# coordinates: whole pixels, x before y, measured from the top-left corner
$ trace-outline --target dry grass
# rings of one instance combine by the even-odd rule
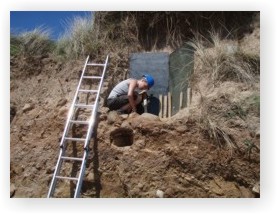
[[[257,82],[259,71],[259,56],[252,56],[248,55],[241,51],[237,43],[231,41],[225,40],[221,40],[220,37],[221,34],[211,30],[209,39],[196,33],[194,40],[193,38],[189,43],[195,50],[195,55],[200,59],[202,66],[202,73],[208,73],[213,87],[224,81],[229,81],[244,82],[251,85]]]
[[[57,47],[55,53],[66,58],[74,59],[78,59],[80,57],[84,57],[92,53],[98,49],[98,44],[96,38],[96,33],[94,30],[94,17],[90,14],[85,17],[74,17],[73,19],[66,22],[66,26],[67,30],[63,36],[59,39],[57,43]]]
[[[234,149],[239,147],[237,145],[229,133],[230,129],[225,125],[225,113],[227,113],[232,105],[232,102],[228,98],[224,96],[220,96],[220,98],[211,97],[211,98],[203,97],[202,102],[200,105],[200,111],[198,115],[199,128],[208,135],[210,139],[212,139],[219,148],[223,148],[227,147],[230,151],[230,155],[232,156]]]
[[[203,94],[201,102],[198,107],[192,110],[191,113],[195,113],[194,118],[197,119],[198,125],[203,133],[207,135],[219,148],[227,148],[230,152],[231,157],[234,151],[241,152],[246,148],[238,134],[242,133],[249,134],[256,132],[259,127],[257,123],[260,115],[260,99],[259,92],[252,89],[247,90],[246,85],[242,83],[232,85],[233,82],[229,82],[229,86],[224,84],[209,94]]]
[[[234,149],[239,150],[242,146],[233,138],[235,134],[240,127],[229,127],[229,123],[232,124],[237,122],[245,122],[250,114],[259,118],[259,97],[256,92],[253,97],[248,98],[242,97],[241,90],[247,90],[254,91],[259,82],[259,75],[260,71],[259,64],[259,56],[255,54],[248,54],[242,51],[238,43],[227,39],[229,35],[225,38],[221,39],[223,34],[212,30],[209,37],[207,38],[200,34],[196,34],[189,44],[195,51],[195,70],[190,79],[190,85],[192,89],[200,94],[200,102],[197,108],[198,112],[197,117],[201,130],[207,134],[209,138],[213,140],[218,147],[222,148],[227,147],[232,157]],[[234,83],[235,86],[229,85],[223,83]],[[239,89],[235,89],[237,85],[242,87]],[[229,88],[223,87],[228,85]]]
[[[224,142],[227,146],[229,150],[231,155],[233,154],[233,151],[236,147],[237,146],[234,141],[233,142],[229,135],[222,126],[217,125],[216,122],[214,122],[208,117],[206,121],[208,130],[208,135],[209,133],[210,138],[212,138],[220,148],[223,148],[224,146]]]
[[[205,36],[212,25],[217,29],[221,29],[225,28],[228,32],[232,29],[237,29],[236,34],[238,37],[243,35],[250,27],[250,22],[256,12],[221,12],[209,11],[205,12],[191,11],[184,12],[180,11],[150,11],[146,12],[124,11],[119,12],[96,12],[96,16],[98,16],[101,24],[100,31],[106,31],[110,28],[112,31],[108,34],[108,38],[118,39],[123,38],[127,38],[122,40],[124,43],[129,41],[133,42],[138,41],[140,46],[146,51],[157,50],[167,47],[174,49],[179,47],[191,38],[193,37],[193,32],[199,31]]]
[[[18,54],[25,57],[34,56],[42,56],[46,55],[51,52],[54,48],[55,46],[54,42],[50,39],[50,30],[46,28],[38,27],[31,31],[27,31],[22,33],[18,36],[12,36],[11,39],[11,47],[13,51],[11,54]]]

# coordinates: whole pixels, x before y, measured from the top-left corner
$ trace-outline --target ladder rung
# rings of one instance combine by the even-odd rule
[[[80,141],[84,141],[87,139],[83,138],[75,138],[69,137],[65,137],[65,140]]]
[[[83,76],[83,78],[90,79],[101,79],[103,77],[101,76]]]
[[[74,160],[79,161],[83,161],[83,159],[81,158],[74,157],[70,157],[62,156],[61,159],[68,160]]]
[[[87,121],[82,121],[70,120],[71,123],[82,124],[89,124],[89,122]]]
[[[105,64],[99,64],[93,63],[89,63],[86,65],[93,66],[105,66]]]
[[[78,181],[78,178],[72,177],[58,176],[55,177],[58,179],[63,179],[74,180]]]
[[[79,104],[75,104],[76,107],[87,108],[92,108],[95,106],[93,105]]]
[[[79,92],[88,92],[97,93],[99,91],[97,90],[92,90],[80,89]]]

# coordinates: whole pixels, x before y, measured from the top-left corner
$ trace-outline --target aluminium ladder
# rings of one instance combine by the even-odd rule
[[[74,193],[74,198],[80,197],[80,193],[85,172],[87,158],[88,158],[90,140],[94,130],[100,96],[101,89],[104,79],[105,74],[107,69],[108,61],[109,56],[107,55],[106,59],[104,64],[89,63],[89,55],[85,62],[83,69],[72,104],[69,111],[63,134],[61,139],[60,146],[60,150],[57,163],[55,169],[52,179],[47,197],[54,197],[55,189],[57,186],[57,181],[61,180],[72,181],[76,183]],[[70,161],[79,163],[79,169],[77,174],[76,172],[77,177],[65,176],[61,173],[68,172],[65,170],[60,171],[65,163]],[[83,144],[83,149],[81,153],[84,156],[67,156],[67,147],[69,143],[79,143]],[[78,137],[70,136],[70,129],[75,125],[83,125],[87,126],[87,131],[83,138]],[[74,119],[76,111],[81,109],[90,114],[86,120],[78,120]],[[93,96],[94,100],[91,104],[85,103],[80,103],[79,98],[86,93]],[[84,89],[84,85],[89,81],[93,81],[97,82],[97,89]],[[87,74],[89,69],[88,67],[97,69],[94,71],[99,71],[97,75],[93,74]]]

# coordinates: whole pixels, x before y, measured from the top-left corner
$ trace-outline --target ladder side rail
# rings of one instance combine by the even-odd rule
[[[69,126],[71,118],[72,118],[73,111],[75,106],[76,101],[79,91],[82,81],[84,74],[85,73],[89,58],[89,56],[88,56],[85,62],[81,76],[78,84],[77,89],[75,93],[74,98],[69,111],[67,119],[65,128],[63,134],[62,139],[61,137],[60,147],[62,147],[64,142],[65,137],[68,131]]]
[[[61,158],[64,153],[64,149],[62,148],[60,148],[60,152],[58,158],[57,163],[55,167],[55,171],[54,171],[50,186],[49,191],[47,197],[48,198],[52,197],[54,193],[57,181],[56,177],[58,173],[59,173],[61,168],[62,162]]]
[[[80,193],[83,182],[83,176],[84,178],[86,164],[88,152],[90,150],[84,150],[83,159],[80,169],[80,171],[77,184],[76,185],[75,193],[74,194],[74,198],[78,198],[80,197]]]
[[[103,69],[101,80],[98,87],[98,92],[95,101],[95,105],[93,109],[93,110],[89,123],[88,132],[87,134],[85,143],[84,148],[85,149],[87,148],[90,141],[91,136],[92,132],[92,128],[94,127],[96,115],[97,113],[99,100],[100,94],[101,89],[103,84],[104,78],[106,72],[108,61],[109,55],[107,55],[104,68]]]

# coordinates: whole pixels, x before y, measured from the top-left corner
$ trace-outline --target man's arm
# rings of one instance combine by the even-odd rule
[[[134,98],[134,91],[137,85],[137,80],[133,79],[132,78],[129,84],[128,97],[128,98],[131,110],[135,112],[136,112],[136,104]]]

